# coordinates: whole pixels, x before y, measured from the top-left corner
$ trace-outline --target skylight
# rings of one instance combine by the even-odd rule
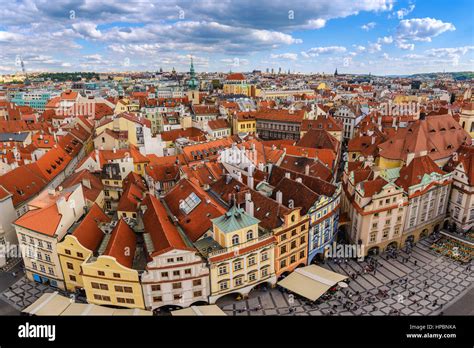
[[[180,202],[180,208],[185,214],[189,214],[192,210],[196,208],[196,207],[201,201],[201,200],[193,191],[186,199]]]

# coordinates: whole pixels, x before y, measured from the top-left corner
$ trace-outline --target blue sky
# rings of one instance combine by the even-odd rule
[[[136,71],[166,69],[188,70],[190,57],[193,56],[197,71],[250,71],[254,69],[281,68],[285,71],[331,73],[336,69],[346,73],[404,74],[420,72],[474,70],[474,2],[469,0],[440,1],[349,0],[262,0],[258,1],[240,0],[164,0],[104,1],[82,0],[17,0],[3,3],[0,12],[0,73],[13,73],[18,70],[18,57],[22,57],[29,71]]]

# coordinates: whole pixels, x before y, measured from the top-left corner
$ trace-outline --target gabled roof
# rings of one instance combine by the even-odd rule
[[[147,207],[143,217],[144,228],[146,233],[149,233],[152,241],[154,249],[150,256],[155,256],[174,249],[185,250],[193,250],[193,248],[188,247],[179,232],[176,226],[172,223],[162,202],[154,196],[147,194],[142,204]]]
[[[132,268],[134,258],[136,249],[136,235],[124,220],[120,219],[112,232],[111,236],[109,240],[106,248],[103,254],[109,256],[114,257],[117,261],[121,265],[128,268]]]
[[[86,169],[82,170],[72,174],[64,180],[61,185],[65,188],[73,186],[78,184],[82,184],[84,195],[86,199],[94,203],[102,191],[104,186],[101,181],[98,177],[91,173]],[[90,183],[90,187],[86,185]]]
[[[13,195],[12,199],[15,207],[27,201],[36,195],[48,185],[49,181],[40,174],[38,170],[33,169],[33,164],[29,164],[27,165],[18,167],[8,172],[0,177],[0,185],[10,193]]]
[[[54,236],[56,232],[62,217],[58,210],[56,203],[54,203],[43,208],[31,210],[26,213],[14,222],[17,225],[30,230],[52,237]]]
[[[468,133],[455,121],[451,115],[438,115],[434,116],[429,116],[424,120],[419,120],[410,125],[408,128],[400,128],[390,139],[379,145],[380,150],[379,152],[380,156],[389,159],[406,161],[408,153],[414,153],[418,154],[423,151],[427,151],[429,157],[435,161],[449,156],[462,145],[470,145],[472,141]]]
[[[446,174],[438,166],[429,156],[425,155],[425,156],[416,157],[410,162],[408,166],[404,165],[400,171],[400,175],[396,182],[397,185],[405,189],[405,191],[408,191],[409,187],[419,184],[422,180],[425,174],[429,175],[433,173],[442,175]]]
[[[231,73],[226,76],[226,80],[244,80],[246,79],[244,75],[241,73]]]
[[[339,141],[326,131],[322,129],[311,129],[295,144],[298,146],[313,148],[326,149],[330,149],[337,152],[339,148]]]
[[[334,185],[317,177],[309,176],[296,172],[282,168],[277,166],[273,166],[269,180],[269,185],[276,186],[284,178],[286,173],[290,174],[290,179],[294,180],[301,177],[303,184],[319,195],[323,195],[327,197],[332,197],[336,191],[337,187]]]
[[[192,242],[194,242],[200,238],[204,233],[210,229],[212,225],[210,219],[220,216],[225,213],[225,210],[204,190],[190,180],[182,179],[164,196],[164,201],[169,208],[172,214],[177,218],[180,225]],[[180,208],[181,202],[187,199],[191,194],[195,194],[199,198],[200,202],[191,211],[187,213]]]
[[[457,156],[453,156],[448,162],[443,169],[448,172],[454,171],[459,164],[462,164],[469,183],[472,186],[474,186],[474,146],[461,146],[457,152]]]
[[[94,203],[91,208],[87,214],[77,227],[72,234],[77,239],[80,244],[86,248],[91,251],[96,251],[98,248],[104,236],[104,232],[98,227],[100,223],[110,223],[110,218],[102,211],[98,205]]]
[[[377,179],[364,181],[360,183],[361,187],[364,191],[364,197],[371,197],[376,194],[380,192],[384,186],[388,184],[388,182],[384,179],[380,177],[378,177]]]
[[[254,207],[254,216],[260,221],[259,226],[267,230],[271,230],[279,227],[283,224],[285,215],[291,213],[292,209],[290,209],[271,198],[264,195],[257,191],[252,190],[242,183],[232,178],[230,181],[226,181],[226,177],[223,177],[211,185],[212,192],[220,198],[222,203],[229,206],[232,202],[234,194],[237,204],[245,204],[245,194],[250,192]]]
[[[290,200],[293,202],[295,207],[302,207],[301,214],[305,215],[314,203],[319,199],[319,195],[302,183],[287,178],[283,178],[275,187],[272,194],[272,198],[275,199],[278,191],[282,192],[282,200],[283,204],[287,205]]]

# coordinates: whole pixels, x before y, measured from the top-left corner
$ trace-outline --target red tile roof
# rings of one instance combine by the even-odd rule
[[[305,110],[297,110],[291,111],[287,109],[261,109],[256,112],[255,119],[258,120],[266,120],[282,122],[296,123],[300,123],[303,121],[305,114]]]
[[[246,80],[245,76],[241,73],[231,73],[233,74],[229,74],[226,76],[226,80],[230,81],[233,80]]]
[[[143,202],[143,203],[147,208],[143,216],[143,220],[145,232],[149,233],[153,243],[154,251],[150,256],[155,256],[175,249],[182,250],[195,250],[192,248],[187,246],[177,228],[170,219],[164,206],[157,198],[149,194],[148,194]]]
[[[212,226],[211,219],[222,215],[226,212],[218,203],[201,188],[190,180],[182,179],[166,194],[164,200],[173,215],[177,217],[179,223],[191,241],[195,242]],[[201,202],[188,214],[180,209],[180,202],[188,197],[192,193],[193,193],[200,198]]]
[[[324,149],[328,149],[332,150],[337,153],[339,150],[339,145],[340,147],[339,141],[335,138],[328,132],[322,129],[311,129],[295,144],[298,146],[313,148]]]
[[[400,175],[396,182],[397,185],[405,189],[405,191],[408,191],[409,187],[419,184],[422,180],[425,174],[437,173],[442,175],[446,173],[441,170],[438,166],[430,157],[426,155],[426,156],[415,157],[409,164],[408,166],[403,166],[400,171]]]
[[[464,169],[464,173],[466,174],[468,181],[471,186],[474,186],[474,146],[461,146],[457,152],[457,156],[453,156],[448,162],[443,169],[448,172],[453,172],[460,163]]]
[[[215,119],[217,120],[212,120],[208,122],[209,129],[216,130],[227,128],[231,128],[230,127],[227,121],[223,119]]]
[[[110,223],[110,218],[102,211],[98,205],[94,203],[89,211],[84,218],[77,227],[72,234],[77,239],[80,244],[89,250],[93,251],[97,250],[104,236],[104,232],[99,228],[99,223]]]
[[[128,268],[132,268],[134,258],[136,249],[136,235],[124,220],[120,219],[112,232],[111,236],[103,255],[114,257],[117,261],[121,265]]]

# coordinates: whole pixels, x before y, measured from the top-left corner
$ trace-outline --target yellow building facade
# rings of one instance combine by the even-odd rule
[[[95,262],[87,263],[82,265],[84,287],[88,302],[100,305],[110,305],[131,308],[138,308],[143,309],[145,308],[141,284],[140,284],[138,271],[121,265],[117,261],[114,257],[104,255],[100,255]]]
[[[276,281],[274,266],[274,239],[271,233],[261,234],[258,227],[259,220],[247,214],[240,208],[233,206],[226,214],[213,220],[213,231],[215,246],[221,246],[207,256],[210,264],[210,296],[209,303],[213,303],[222,296],[233,293],[242,297],[247,296],[250,291],[258,285],[264,283],[274,285]]]

